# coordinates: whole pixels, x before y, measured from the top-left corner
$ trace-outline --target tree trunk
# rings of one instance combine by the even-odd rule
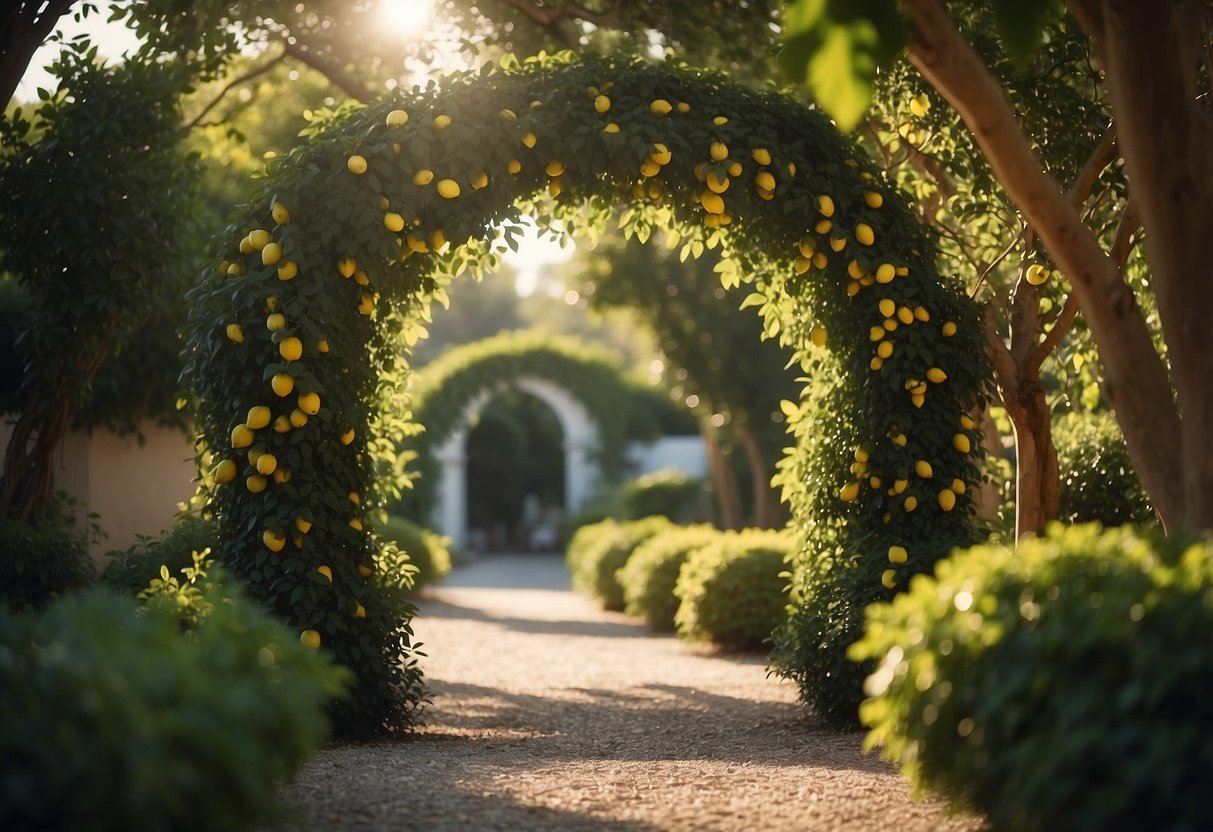
[[[1015,533],[1017,541],[1028,535],[1043,533],[1046,523],[1056,518],[1059,510],[1059,476],[1057,456],[1051,433],[1051,412],[1046,399],[1044,385],[1038,380],[1032,380],[1003,398],[1014,429],[1016,457],[1016,512]]]
[[[770,482],[772,474],[761,449],[748,424],[743,420],[738,420],[731,425],[734,434],[746,458],[751,476],[753,491],[752,514],[754,526],[761,528],[777,528],[783,525],[779,504]]]
[[[705,443],[708,465],[717,504],[719,525],[726,529],[736,529],[741,527],[740,497],[736,479],[720,446],[716,430],[705,420],[700,420],[700,431]]]
[[[1002,502],[1000,490],[995,484],[983,481],[974,486],[971,499],[977,517],[982,520],[993,521],[998,517]],[[1000,458],[1004,451],[999,430],[987,407],[978,414],[976,420],[983,436],[982,446],[988,456]]]
[[[0,93],[0,99],[6,104],[10,102],[36,51],[54,30],[60,18],[68,12],[75,0],[49,0],[43,9],[38,9],[44,3],[28,0],[13,3],[11,8],[0,13]]]

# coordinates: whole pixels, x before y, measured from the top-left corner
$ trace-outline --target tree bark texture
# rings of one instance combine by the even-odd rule
[[[716,429],[704,420],[700,420],[700,431],[705,443],[709,471],[716,499],[719,525],[726,529],[737,529],[741,527],[740,498],[736,478],[720,445]]]
[[[778,528],[784,525],[779,508],[780,504],[770,484],[772,475],[762,451],[748,424],[743,420],[738,420],[731,425],[732,431],[747,460],[753,488],[752,512],[754,525],[760,528]]]

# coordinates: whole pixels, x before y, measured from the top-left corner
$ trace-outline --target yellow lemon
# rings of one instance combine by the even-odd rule
[[[328,353],[330,349],[330,343],[325,339],[319,339],[317,343],[317,351],[320,353]]]
[[[911,512],[915,510],[918,504],[918,499],[912,495],[905,498],[903,505],[903,507],[906,512]]]
[[[725,160],[729,155],[728,147],[723,142],[717,141],[713,141],[710,147],[710,156],[713,161],[719,162]]]
[[[363,315],[367,316],[371,315],[375,308],[375,303],[373,298],[370,294],[363,293],[360,297],[358,308],[358,312]]]
[[[280,244],[275,242],[270,242],[261,249],[261,255],[263,266],[272,266],[277,264],[281,259],[283,252]]]
[[[321,638],[319,632],[313,629],[306,629],[300,633],[300,642],[306,647],[313,649],[319,649],[321,645]]]
[[[884,199],[883,195],[878,192],[872,191],[864,191],[864,198],[865,202],[870,208],[877,209],[883,206]]]
[[[669,101],[662,99],[654,99],[650,105],[650,111],[657,115],[665,115],[671,112],[673,108]]]
[[[957,330],[957,323],[950,321],[944,323],[941,329],[942,335],[945,337],[950,337],[956,334]]]
[[[340,436],[340,443],[347,446],[353,442],[356,434],[355,429],[351,428]]]
[[[929,462],[925,460],[917,460],[914,467],[915,473],[922,478],[930,478],[933,474],[933,469]]]
[[[832,235],[829,241],[829,245],[832,251],[836,252],[840,252],[846,247],[846,238],[836,235]]]
[[[959,421],[961,427],[967,430],[974,430],[977,424],[966,414],[961,414]]]
[[[766,190],[775,190],[776,184],[773,175],[766,171],[760,171],[755,178],[755,185]]]
[[[603,132],[611,134],[616,134],[620,132],[620,128],[618,124],[614,122],[610,122],[603,127]]]
[[[278,465],[276,457],[268,452],[260,455],[256,461],[255,466],[258,472],[264,476],[270,476],[277,469]]]
[[[295,519],[294,524],[297,530],[302,534],[307,534],[313,526],[312,522],[301,516],[297,516]]]
[[[437,186],[437,190],[440,196],[444,198],[451,199],[458,197],[461,191],[460,187],[456,181],[452,179],[443,179],[438,182]]]
[[[353,617],[357,619],[366,619],[366,611],[364,607],[361,603],[356,603],[355,612],[354,610]]]
[[[701,204],[706,211],[712,214],[718,214],[723,213],[725,207],[723,199],[717,194],[709,190],[704,192],[701,197]]]
[[[946,381],[947,375],[943,370],[937,367],[933,367],[927,370],[926,376],[929,381],[937,384]]]
[[[278,279],[285,281],[290,280],[298,275],[298,266],[295,260],[287,260],[280,265],[277,270]]]
[[[686,113],[690,111],[691,107],[689,103],[685,102],[677,102],[676,108],[679,113]]]
[[[909,108],[913,116],[920,118],[924,116],[930,105],[930,100],[925,93],[921,93],[910,100]]]
[[[339,260],[337,264],[338,272],[345,278],[350,278],[355,272],[357,268],[357,263],[356,258],[347,256]]]
[[[297,401],[299,410],[310,416],[314,416],[319,412],[321,404],[320,396],[314,392],[301,393]]]
[[[383,224],[386,229],[393,233],[397,233],[403,230],[405,226],[404,217],[400,214],[395,212],[386,212],[383,217]]]
[[[303,348],[302,342],[297,336],[290,336],[282,341],[279,345],[279,350],[280,354],[285,360],[289,362],[298,360],[302,356]]]
[[[897,311],[897,317],[900,322],[907,325],[913,323],[914,319],[913,312],[908,307],[902,306]]]
[[[971,450],[971,442],[968,436],[962,433],[956,433],[953,438],[953,445],[956,450],[963,454],[969,454]]]
[[[921,322],[928,322],[930,318],[929,311],[922,305],[915,307],[913,311],[915,319]]]
[[[870,360],[869,365],[871,371],[878,371],[882,368],[883,364],[883,360],[880,356],[875,356]]]
[[[350,156],[347,161],[347,169],[352,173],[356,175],[364,174],[368,168],[367,160],[363,156],[355,154]]]
[[[225,330],[227,338],[234,343],[242,343],[244,340],[244,333],[242,327],[238,324],[233,323],[227,325]]]
[[[434,118],[434,127],[439,130],[444,129],[450,126],[452,122],[452,120],[450,116],[446,114],[440,114]]]
[[[557,160],[552,160],[547,163],[545,170],[546,174],[550,177],[556,177],[562,175],[565,170],[563,163]]]
[[[284,414],[279,416],[274,420],[273,427],[274,432],[281,434],[288,433],[291,429],[291,424],[287,415]]]
[[[425,186],[429,184],[433,181],[434,177],[433,171],[426,169],[420,169],[414,173],[412,180],[413,184],[419,186]]]
[[[811,259],[806,257],[797,257],[794,262],[794,270],[797,275],[801,275],[808,272],[812,265]]]
[[[272,238],[268,231],[261,229],[257,229],[249,233],[248,238],[251,246],[254,251],[260,251],[270,244]]]
[[[518,174],[521,170],[522,166],[520,161],[517,159],[511,159],[507,165],[507,171],[511,174]]]
[[[766,148],[760,147],[753,150],[752,149],[751,156],[757,164],[765,166],[771,164],[771,157],[769,152]]]
[[[938,503],[945,512],[950,511],[955,507],[956,501],[956,495],[952,490],[945,488],[938,493]]]
[[[212,475],[213,481],[217,484],[225,484],[234,481],[238,472],[237,465],[233,460],[225,459],[220,462],[213,470]]]
[[[896,494],[900,494],[904,492],[908,486],[908,481],[903,479],[899,479],[894,482],[891,493]]]
[[[505,120],[512,121],[517,119],[517,115],[514,110],[508,108],[504,108],[499,111],[499,115]]]
[[[891,569],[887,569],[883,571],[881,580],[884,587],[888,589],[895,589],[897,581],[897,574],[895,570]]]
[[[333,577],[331,569],[328,565],[322,564],[316,568],[316,571],[326,578],[330,585],[333,581]]]
[[[819,326],[815,326],[810,333],[810,338],[813,344],[818,347],[824,347],[828,339],[828,334],[826,328]]]
[[[347,525],[352,528],[358,531],[363,531],[363,526],[359,518],[355,517],[349,520]]]
[[[233,276],[239,276],[245,273],[244,267],[238,263],[231,263],[226,270],[226,274]]]
[[[255,474],[246,478],[246,487],[249,492],[254,494],[263,492],[268,485],[268,481],[264,477]]]
[[[1034,264],[1028,268],[1026,276],[1027,281],[1032,285],[1042,285],[1048,280],[1049,274],[1049,270],[1044,266],[1040,264]]]
[[[890,263],[882,263],[877,269],[875,275],[876,282],[883,284],[888,284],[895,278],[895,268]]]
[[[870,341],[875,342],[880,341],[886,336],[886,329],[882,326],[872,326],[869,331],[869,335]]]
[[[479,171],[473,178],[471,182],[473,189],[478,190],[486,188],[489,184],[489,178],[487,173],[483,171]]]
[[[279,225],[289,224],[291,217],[290,211],[281,201],[275,201],[272,206],[271,211],[271,216],[275,223]]]
[[[885,318],[892,317],[896,312],[896,305],[894,301],[888,298],[884,298],[879,301],[878,306],[881,313]]]
[[[357,565],[357,570],[361,576],[365,578],[373,575],[374,573],[372,569],[368,566],[361,563]]]
[[[821,215],[825,217],[832,217],[835,211],[835,205],[831,197],[824,194],[818,197],[818,210]]]
[[[713,170],[706,173],[705,181],[709,189],[715,193],[723,193],[728,189],[730,182],[728,176],[718,171]]]
[[[851,482],[842,487],[839,493],[839,497],[845,502],[852,502],[856,500],[859,494],[860,486],[859,482]]]
[[[550,197],[555,198],[561,194],[563,190],[563,182],[562,177],[554,177],[549,180],[548,187],[548,192]]]
[[[855,232],[855,237],[857,241],[863,245],[868,246],[872,245],[874,241],[874,232],[870,225],[861,222],[856,225]]]
[[[964,494],[966,490],[966,485],[964,481],[960,479],[954,479],[950,487],[952,491],[958,494]]]
[[[262,405],[251,407],[248,412],[246,420],[246,426],[253,430],[261,429],[269,425],[271,417],[271,412],[269,407]]]
[[[294,388],[294,378],[290,375],[286,373],[279,373],[274,375],[271,381],[271,386],[274,392],[280,397],[284,397],[290,394]]]
[[[658,165],[667,165],[672,159],[672,153],[665,143],[655,143],[651,152],[650,156]]]
[[[888,554],[888,560],[892,563],[897,564],[901,564],[906,562],[908,558],[908,552],[903,546],[894,545],[889,547]]]
[[[594,101],[594,106],[597,113],[606,113],[611,108],[611,101],[609,97],[605,95],[598,95]]]
[[[823,235],[829,233],[832,227],[832,221],[828,219],[821,219],[815,224],[814,229],[816,233]]]
[[[395,127],[402,126],[408,122],[409,117],[407,112],[401,109],[396,109],[389,112],[386,117],[386,125],[389,127]]]
[[[277,331],[283,329],[287,324],[286,317],[281,313],[273,313],[267,316],[266,323],[267,328],[271,331]]]
[[[275,529],[268,529],[263,532],[263,542],[265,546],[273,552],[279,552],[284,548],[286,541],[286,536],[281,530]]]
[[[528,148],[533,148],[537,142],[537,137],[533,132],[529,131],[522,136],[521,143]]]
[[[308,415],[298,408],[295,408],[289,416],[289,420],[292,426],[296,428],[302,428],[308,423]]]
[[[894,344],[890,341],[882,341],[877,348],[877,354],[882,360],[890,358],[894,351]]]
[[[728,123],[728,117],[721,115],[719,115],[713,118],[713,124],[716,126],[722,126]]]
[[[249,238],[247,235],[240,240],[238,248],[240,253],[246,255],[253,253],[253,248]],[[231,273],[230,268],[229,269],[229,273]]]
[[[253,430],[243,423],[233,428],[231,434],[231,444],[233,448],[245,448],[251,446],[254,440],[254,435]]]
[[[347,500],[354,504],[360,504],[361,500],[359,494],[355,491],[350,491],[347,495]]]
[[[406,235],[406,243],[410,251],[421,253],[429,251],[428,245],[424,240],[415,234],[410,233]]]

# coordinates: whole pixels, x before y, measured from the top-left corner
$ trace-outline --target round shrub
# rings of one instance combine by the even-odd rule
[[[38,616],[0,609],[0,798],[0,829],[100,829],[197,830],[246,828],[282,820],[281,786],[326,738],[325,702],[341,691],[344,674],[333,668],[325,654],[304,648],[295,634],[232,592],[211,598],[210,613],[184,638],[177,610],[164,603],[137,610],[133,600],[94,590],[60,601]]]
[[[410,520],[390,514],[385,521],[376,527],[381,538],[395,543],[398,548],[407,554],[409,563],[413,564],[417,570],[413,576],[413,590],[439,582],[449,574],[452,568],[452,559],[450,551],[450,540],[429,530]]]
[[[738,532],[722,532],[716,541],[691,553],[680,571],[674,593],[680,602],[675,618],[680,637],[696,640],[709,640],[728,649],[759,649],[770,639],[774,630],[785,618],[787,577],[785,561],[792,546],[790,538],[781,531],[751,529]]]
[[[90,585],[95,578],[95,566],[89,554],[89,536],[80,526],[71,504],[60,504],[44,518],[33,524],[27,524],[15,519],[0,520],[0,601],[16,609],[40,609],[61,595]]]
[[[1059,519],[1072,524],[1097,521],[1106,526],[1129,524],[1141,525],[1153,521],[1154,515],[1151,503],[1134,470],[1121,429],[1112,412],[1088,413],[1070,412],[1057,419],[1053,428],[1053,436],[1058,458],[1059,480]]]
[[[617,579],[623,590],[625,610],[628,614],[643,617],[652,629],[660,631],[673,630],[679,602],[674,592],[680,570],[690,553],[717,540],[721,533],[709,524],[685,527],[677,527],[661,532],[638,546],[626,563],[617,573]]]
[[[677,469],[662,469],[639,477],[624,484],[621,490],[620,499],[624,517],[635,518],[660,515],[676,522],[687,522],[693,517],[703,490],[702,482]]]
[[[167,567],[171,575],[177,575],[193,564],[192,553],[210,549],[218,560],[218,530],[214,521],[203,518],[196,514],[182,514],[177,517],[173,527],[159,538],[141,537],[138,542],[125,550],[107,553],[112,559],[101,577],[103,583],[113,588],[133,595],[143,589],[159,575],[162,566]]]
[[[908,592],[869,609],[866,636],[852,648],[852,657],[880,661],[867,683],[861,718],[871,729],[867,742],[899,765],[918,791],[936,790],[957,805],[983,811],[994,828],[1012,830],[1213,829],[1213,804],[1208,800],[1213,747],[1213,544],[1191,545],[1129,530],[1053,524],[1043,538],[1026,540],[1017,547],[977,546],[939,563],[934,577],[917,577]]]
[[[566,562],[574,589],[594,599],[605,609],[618,611],[624,608],[623,590],[616,576],[617,571],[624,567],[634,550],[642,543],[659,533],[673,527],[666,517],[650,517],[622,523],[611,519],[581,527],[574,535],[566,551]]]

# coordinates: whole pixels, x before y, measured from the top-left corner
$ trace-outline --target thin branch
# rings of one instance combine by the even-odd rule
[[[1076,294],[1071,292],[1068,296],[1061,312],[1056,321],[1045,337],[1032,351],[1025,364],[1025,375],[1032,378],[1036,378],[1044,361],[1054,350],[1071,327],[1080,309]]]
[[[304,48],[299,43],[283,40],[284,53],[322,74],[349,97],[361,102],[369,102],[375,97],[373,92],[360,81],[352,77],[330,62],[316,54]]]
[[[990,263],[989,262],[979,276],[970,297],[974,299],[980,290],[985,280],[995,267],[1009,256],[1015,249],[1026,237],[1030,230],[1028,226],[1024,224],[1008,246]]]
[[[1141,226],[1141,218],[1136,201],[1130,198],[1127,203],[1116,232],[1110,252],[1112,258],[1123,271],[1135,243],[1133,236]]]
[[[268,72],[275,66],[285,60],[287,53],[285,48],[280,54],[258,67],[253,68],[225,84],[219,92],[185,127],[186,132],[198,126],[204,117],[234,88]]]
[[[1098,145],[1094,148],[1072,185],[1067,195],[1075,208],[1080,208],[1087,199],[1103,171],[1118,157],[1117,146],[1117,134],[1114,122],[1107,127]]]
[[[1013,391],[1017,389],[1019,381],[1019,370],[1009,349],[999,334],[992,304],[986,304],[982,318],[982,330],[985,337],[987,351],[994,374],[995,380],[1003,394],[1004,403],[1009,407],[1016,406]]]

